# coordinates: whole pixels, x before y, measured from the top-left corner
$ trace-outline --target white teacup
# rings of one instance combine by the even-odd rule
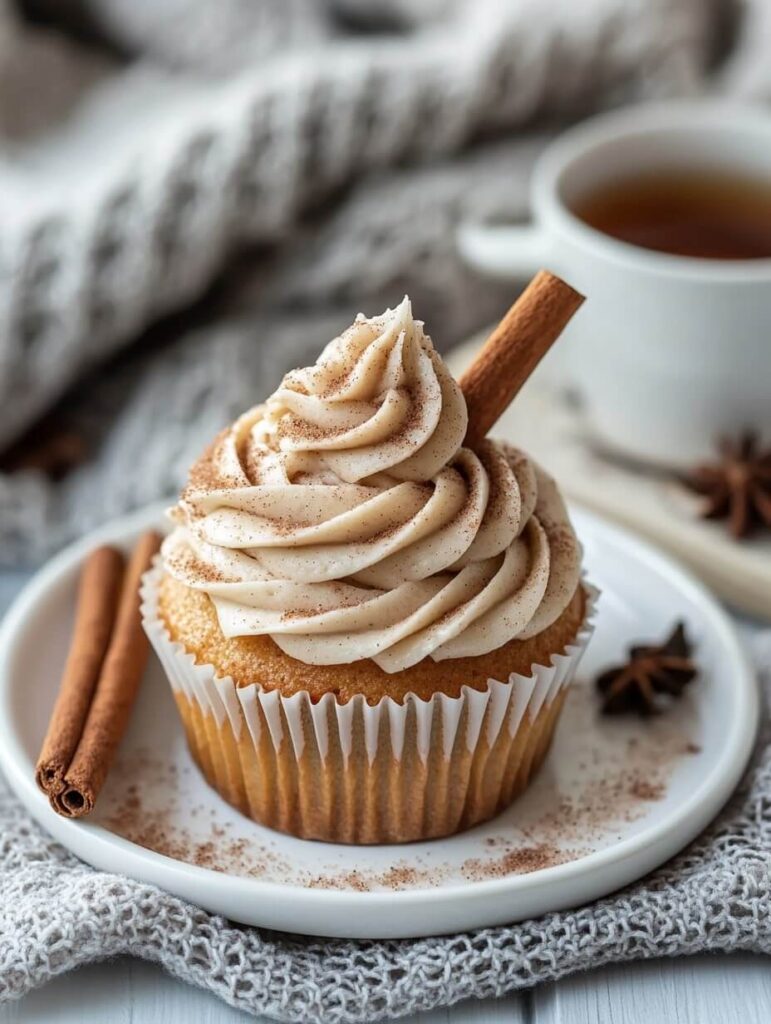
[[[570,212],[573,205],[606,183],[652,171],[704,169],[771,180],[771,114],[760,108],[700,102],[643,106],[596,117],[567,131],[546,149],[534,171],[532,185],[533,226],[466,225],[460,232],[460,249],[468,261],[484,272],[520,279],[530,277],[540,267],[550,268],[584,293],[588,299],[567,330],[565,350],[570,352],[570,372],[584,399],[590,427],[602,443],[627,455],[667,466],[686,467],[714,453],[715,439],[751,428],[771,442],[771,259],[717,260],[682,257],[636,247],[595,230]]]

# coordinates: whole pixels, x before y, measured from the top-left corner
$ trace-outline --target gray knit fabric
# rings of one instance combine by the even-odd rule
[[[57,484],[29,470],[0,478],[0,560],[33,564],[92,525],[177,489],[189,463],[222,424],[271,390],[284,370],[306,361],[360,309],[375,313],[408,292],[440,349],[450,346],[500,313],[512,299],[509,286],[475,278],[460,263],[453,244],[457,223],[468,217],[526,217],[526,177],[546,135],[566,120],[619,101],[711,91],[771,97],[771,6],[764,0],[384,0],[56,0],[18,0],[33,22],[24,21],[10,0],[0,0],[0,450],[54,406],[91,441],[91,460]],[[4,790],[0,790],[0,998],[17,996],[78,964],[121,952],[143,957],[251,1012],[289,1021],[357,1021],[402,1015],[474,996],[495,995],[606,962],[715,949],[771,950],[771,733],[766,726],[750,775],[716,824],[681,856],[637,886],[583,909],[513,926],[442,939],[378,942],[310,941],[236,927],[150,887],[90,870],[49,839]],[[771,640],[766,637],[763,664],[771,665]],[[184,314],[146,329],[172,310]],[[206,301],[189,309],[217,281]]]
[[[586,907],[514,925],[441,938],[360,942],[306,939],[235,926],[148,885],[89,869],[33,825],[13,798],[0,792],[0,999],[16,996],[75,966],[124,952],[158,962],[176,977],[212,991],[232,1005],[252,1013],[299,1024],[361,1022],[405,1015],[471,998],[495,996],[606,963],[717,950],[771,951],[771,727],[766,719],[753,764],[741,786],[717,821],[686,851],[636,885]],[[771,632],[758,642],[758,658],[766,667],[766,696],[771,688]]]

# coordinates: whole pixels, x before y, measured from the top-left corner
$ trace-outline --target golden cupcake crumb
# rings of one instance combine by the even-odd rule
[[[226,638],[221,632],[213,603],[205,593],[191,589],[165,573],[160,583],[158,611],[173,641],[180,642],[195,658],[198,664],[213,664],[221,677],[231,677],[237,687],[243,687],[258,683],[266,690],[276,690],[287,697],[302,691],[308,692],[314,702],[330,692],[343,704],[359,693],[373,706],[386,695],[401,703],[407,693],[413,693],[427,701],[438,691],[452,697],[459,696],[464,685],[483,691],[491,678],[506,681],[512,673],[529,675],[535,664],[549,665],[552,655],[563,652],[574,640],[583,622],[586,600],[583,588],[579,585],[564,612],[553,624],[534,637],[524,640],[515,639],[485,655],[437,662],[429,657],[409,668],[395,673],[386,673],[370,659],[347,664],[319,666],[301,662],[285,654],[268,635]]]

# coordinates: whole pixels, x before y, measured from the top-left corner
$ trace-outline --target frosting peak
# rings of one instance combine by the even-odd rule
[[[461,445],[468,421],[463,395],[424,332],[422,322],[413,320],[410,301],[406,296],[400,305],[377,318],[367,319],[360,313],[353,325],[324,349],[315,366],[288,373],[278,390],[267,400],[263,417],[253,436],[258,444],[285,452],[323,453],[324,464],[341,480],[352,483],[385,471],[399,480],[429,480],[451,459]]]
[[[191,472],[189,484],[172,515],[178,527],[164,545],[165,566],[177,579],[210,594],[225,636],[268,634],[289,655],[313,664],[334,664],[372,658],[387,672],[399,671],[428,656],[437,660],[483,654],[517,637],[533,636],[557,618],[569,601],[578,582],[580,551],[556,487],[543,470],[514,448],[486,440],[475,451],[462,447],[467,425],[466,400],[404,298],[398,307],[370,320],[360,314],[352,326],[325,348],[314,366],[290,372],[267,402],[245,414],[220,436]]]

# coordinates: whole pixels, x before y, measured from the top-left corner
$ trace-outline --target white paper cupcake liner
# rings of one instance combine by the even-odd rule
[[[360,695],[341,705],[329,692],[315,703],[305,691],[287,697],[258,683],[237,687],[231,678],[220,676],[212,664],[197,664],[194,655],[170,636],[158,613],[158,587],[164,571],[158,561],[143,579],[141,591],[143,626],[172,686],[193,755],[209,782],[228,800],[261,823],[308,838],[347,842],[398,842],[449,834],[491,817],[523,790],[546,753],[566,692],[592,634],[592,619],[598,592],[584,581],[587,599],[584,621],[576,639],[546,665],[534,665],[530,676],[514,673],[505,681],[490,679],[484,691],[465,686],[457,698],[438,693],[426,701],[409,693],[402,704],[387,696],[373,707]]]

